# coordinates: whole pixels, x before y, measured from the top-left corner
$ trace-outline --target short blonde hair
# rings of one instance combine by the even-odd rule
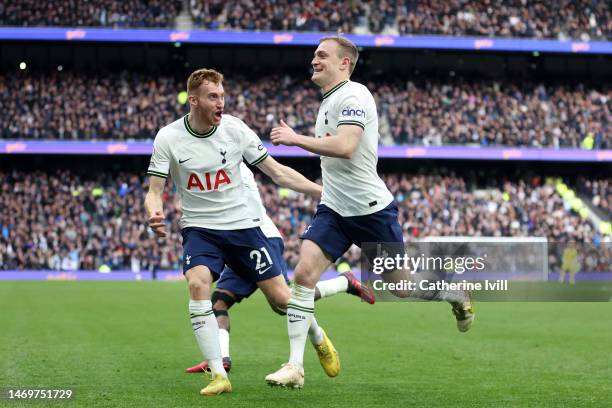
[[[319,44],[325,41],[335,41],[339,46],[339,57],[343,58],[347,56],[350,60],[350,69],[349,73],[351,75],[355,68],[357,61],[359,57],[359,52],[357,46],[353,42],[346,38],[338,35],[336,36],[325,36],[320,39]]]
[[[205,81],[212,82],[216,84],[220,84],[224,79],[223,75],[219,72],[215,70],[211,69],[200,69],[191,73],[188,79],[187,84],[187,89],[189,94],[196,93],[201,84]]]

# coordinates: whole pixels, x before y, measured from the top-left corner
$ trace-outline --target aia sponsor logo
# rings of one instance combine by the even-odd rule
[[[218,171],[213,173],[206,172],[199,177],[196,173],[190,173],[186,189],[189,191],[193,189],[194,190],[207,191],[218,190],[221,185],[226,184],[230,184],[231,181],[225,170],[222,169]]]

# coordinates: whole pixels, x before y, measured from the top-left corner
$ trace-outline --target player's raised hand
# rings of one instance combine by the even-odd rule
[[[165,217],[161,211],[156,211],[149,219],[149,226],[155,233],[159,237],[166,237],[166,226],[164,222]]]
[[[297,144],[298,135],[294,132],[292,128],[290,127],[281,119],[280,122],[280,126],[273,128],[270,135],[271,141],[274,145],[283,145],[292,146]]]

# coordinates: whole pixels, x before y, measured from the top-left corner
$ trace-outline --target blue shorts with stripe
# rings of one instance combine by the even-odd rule
[[[194,227],[187,227],[182,230],[183,244],[183,273],[196,266],[201,265],[208,267],[213,275],[214,280],[218,279],[226,265],[245,280],[252,283],[269,279],[282,274],[282,264],[272,256],[276,251],[259,227],[236,230],[217,230]]]
[[[238,273],[228,266],[226,266],[221,275],[216,287],[219,289],[223,289],[235,294],[238,302],[248,297],[258,289],[257,284],[244,278]],[[283,257],[284,245],[282,238],[269,238],[270,245],[272,248],[272,252],[270,252],[273,262],[281,266],[282,273],[287,283],[288,281],[286,264]]]
[[[318,206],[312,222],[301,237],[314,242],[335,261],[339,258],[349,249],[352,244],[362,247],[362,243],[385,243],[386,254],[391,256],[404,253],[402,229],[398,221],[398,211],[397,204],[393,201],[385,208],[372,214],[360,216],[343,217],[332,209],[322,204]],[[364,254],[369,257],[369,254]]]

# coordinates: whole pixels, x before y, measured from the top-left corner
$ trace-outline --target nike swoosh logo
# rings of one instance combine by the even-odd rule
[[[193,159],[191,158],[187,158],[189,159],[181,160],[179,158],[179,164],[181,164],[187,161]]]
[[[303,320],[300,319],[294,320],[289,319],[289,323],[299,322]]]
[[[261,275],[263,274],[272,268],[272,265],[267,268],[263,270],[260,270],[259,273]]]

